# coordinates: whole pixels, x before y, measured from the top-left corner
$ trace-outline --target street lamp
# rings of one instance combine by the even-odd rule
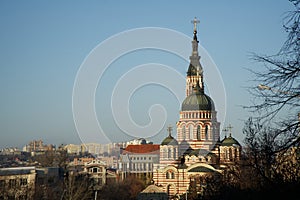
[[[260,90],[269,90],[275,93],[283,94],[288,95],[288,94],[290,95],[294,95],[299,98],[300,98],[300,95],[289,91],[284,91],[272,88],[272,87],[266,85],[260,84],[256,87]]]
[[[261,84],[259,84],[258,87],[259,90],[271,90],[271,87]]]
[[[271,90],[272,92],[276,92],[282,94],[290,94],[294,95],[299,98],[300,98],[300,97],[299,93],[297,96],[295,93],[288,92],[290,91],[285,91],[275,90],[269,86],[261,84],[260,84],[257,86],[259,90]],[[298,120],[300,123],[300,112],[298,112]]]
[[[189,186],[187,186],[186,193],[186,200],[188,199],[188,192]]]

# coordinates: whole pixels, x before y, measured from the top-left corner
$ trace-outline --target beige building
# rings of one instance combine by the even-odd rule
[[[52,187],[57,185],[63,178],[63,170],[58,167],[47,167],[39,168],[32,166],[28,167],[18,167],[0,168],[0,199],[4,199],[9,200],[9,199],[20,200],[30,200],[36,198],[36,194],[40,195],[44,193],[46,196],[47,190],[40,190],[40,188]]]
[[[55,146],[51,144],[47,145],[44,144],[42,140],[35,140],[31,141],[22,149],[27,152],[33,152],[31,153],[38,152],[53,151],[55,150]]]
[[[156,144],[141,144],[133,145],[131,144],[121,151],[120,158],[119,168],[122,173],[122,179],[123,179],[130,174],[142,178],[142,177],[149,183],[152,178],[152,174],[154,167],[154,165],[159,163],[159,156],[160,150],[159,152],[160,145]]]
[[[35,193],[36,172],[36,168],[34,167],[13,167],[9,168],[0,168],[0,199],[9,199],[24,200],[28,200],[33,199],[34,191]]]
[[[83,167],[83,171],[79,172],[79,174],[86,175],[87,175],[89,179],[90,179],[93,186],[94,190],[100,190],[105,184],[109,183],[113,183],[118,181],[118,175],[116,170],[107,167],[107,166],[104,162],[96,159],[94,159],[89,162],[86,162]]]

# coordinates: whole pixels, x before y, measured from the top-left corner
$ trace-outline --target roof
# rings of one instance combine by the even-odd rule
[[[1,176],[10,175],[18,175],[31,174],[36,173],[36,168],[32,166],[30,167],[16,167],[4,168],[0,168],[0,174]]]
[[[204,94],[203,88],[202,90],[198,84],[194,88],[192,94],[191,94],[184,99],[186,100],[183,101],[181,110],[183,111],[198,110],[207,110],[212,111],[210,110],[215,110],[214,102],[213,101],[208,95]]]
[[[164,193],[163,189],[155,185],[149,185],[148,187],[144,189],[141,193]]]
[[[189,172],[215,172],[215,171],[206,167],[202,166],[198,166],[198,167],[193,168],[188,171]]]
[[[129,152],[132,153],[156,153],[154,152],[159,151],[160,145],[156,144],[143,144],[139,145],[128,145],[124,150],[122,154],[125,154]]]
[[[178,145],[178,143],[176,139],[170,135],[169,135],[162,141],[161,145]]]
[[[237,140],[231,136],[231,135],[230,133],[229,137],[226,137],[221,141],[220,146],[235,146],[233,145],[241,146]]]

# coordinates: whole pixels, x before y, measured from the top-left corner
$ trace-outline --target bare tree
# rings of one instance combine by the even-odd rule
[[[91,198],[93,195],[92,185],[89,178],[85,176],[77,175],[73,175],[69,174],[71,175],[66,176],[63,186],[64,189],[61,196],[61,199],[66,200],[84,200],[91,199]]]
[[[262,64],[264,71],[258,71],[250,70],[255,76],[254,82],[258,84],[249,90],[254,97],[254,105],[246,106],[245,107],[259,114],[261,120],[263,118],[268,120],[274,118],[278,113],[284,109],[294,113],[299,111],[300,101],[300,26],[300,0],[289,0],[296,6],[294,11],[287,12],[284,18],[284,28],[288,34],[287,39],[278,53],[278,54],[270,56],[254,54],[250,58]]]
[[[287,38],[283,45],[276,55],[265,55],[253,54],[251,58],[263,66],[262,70],[257,71],[250,69],[255,78],[254,81],[255,85],[248,90],[253,96],[253,104],[244,107],[252,112],[252,116],[245,124],[243,131],[245,138],[244,142],[246,147],[246,166],[252,166],[253,171],[250,173],[256,176],[255,180],[260,184],[256,186],[255,190],[262,188],[266,189],[267,186],[279,187],[279,185],[286,185],[290,183],[300,183],[299,168],[298,162],[292,162],[292,157],[297,154],[294,150],[299,148],[300,137],[299,136],[300,104],[300,0],[288,0],[293,4],[295,9],[286,13],[283,19],[283,27],[287,34]]]
[[[300,0],[288,0],[294,5],[295,9],[294,11],[287,12],[283,20],[284,25],[283,26],[287,33],[287,39],[277,54],[272,56],[265,56],[256,54],[252,55],[252,59],[263,65],[263,71],[258,71],[250,70],[254,75],[255,86],[248,89],[253,96],[253,104],[244,107],[254,113],[253,114],[252,118],[257,120],[257,123],[265,127],[268,126],[273,128],[267,128],[268,133],[262,134],[259,142],[265,142],[272,141],[273,149],[277,152],[288,149],[294,146],[298,146],[300,141],[299,132],[300,108]],[[249,145],[251,138],[246,138]],[[249,133],[246,137],[250,137]]]

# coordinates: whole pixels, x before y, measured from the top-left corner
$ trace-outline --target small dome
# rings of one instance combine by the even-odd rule
[[[178,145],[178,144],[177,140],[170,135],[164,139],[161,144],[162,145]]]
[[[231,133],[229,137],[225,137],[221,142],[220,146],[241,146],[237,140],[231,136]]]
[[[214,103],[212,99],[203,92],[198,84],[196,84],[198,85],[194,88],[193,93],[186,97],[182,104],[182,108],[181,109],[182,111],[199,110],[207,110],[211,111],[215,110]]]

